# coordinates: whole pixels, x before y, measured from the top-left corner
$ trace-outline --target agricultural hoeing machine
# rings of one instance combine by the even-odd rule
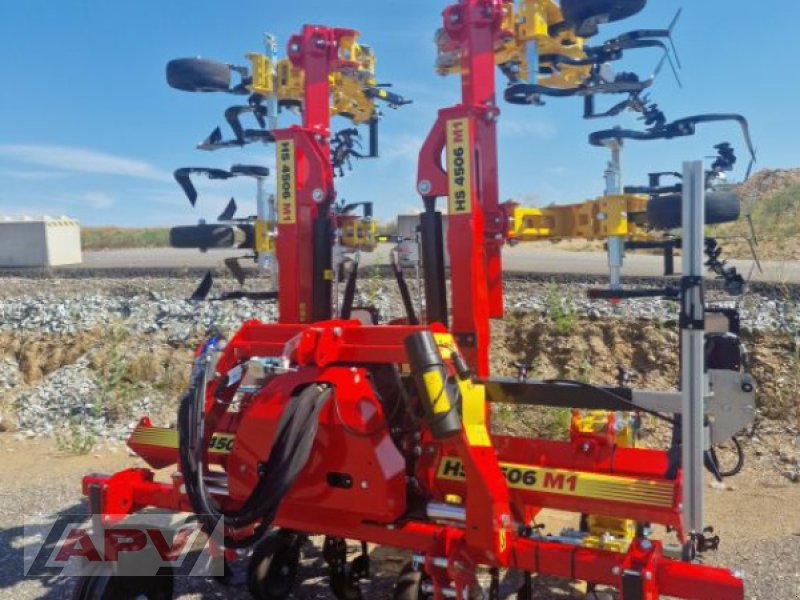
[[[219,126],[196,147],[206,151],[241,148],[253,144],[277,145],[278,194],[268,193],[264,182],[271,174],[265,166],[235,165],[229,170],[203,167],[187,167],[176,170],[174,176],[193,207],[199,195],[193,180],[201,176],[215,181],[247,176],[256,179],[256,215],[237,218],[238,205],[233,197],[215,222],[173,228],[170,233],[171,246],[180,248],[249,250],[244,259],[254,259],[258,271],[271,273],[271,290],[266,292],[232,292],[221,294],[220,299],[247,297],[267,300],[276,298],[279,279],[275,242],[279,227],[283,232],[284,246],[306,242],[290,241],[289,236],[299,236],[314,244],[315,277],[333,270],[337,287],[349,265],[351,273],[357,271],[359,252],[374,250],[377,240],[377,225],[373,218],[372,202],[337,202],[332,180],[352,169],[353,160],[379,157],[379,126],[382,115],[379,105],[397,108],[410,102],[376,79],[376,58],[371,47],[359,43],[357,31],[336,29],[336,41],[341,53],[330,65],[309,62],[309,66],[321,70],[310,77],[298,49],[301,36],[291,39],[286,57],[280,59],[275,36],[265,35],[266,53],[248,53],[249,66],[226,64],[199,58],[174,59],[167,66],[167,80],[174,89],[191,92],[218,92],[247,97],[247,103],[230,107],[224,113],[232,135],[227,139]],[[289,182],[296,176],[288,172],[294,162],[314,175],[298,204],[314,214],[301,223],[294,210],[296,190]],[[242,285],[247,275],[240,258],[229,258],[224,263]],[[281,120],[293,114],[300,115],[306,136],[291,127],[278,128]],[[304,283],[316,286],[317,319],[326,312],[318,307],[325,303],[327,283]],[[192,297],[204,300],[210,293],[214,280],[209,272]],[[334,116],[348,121],[348,127],[331,132],[331,124]],[[368,131],[367,149],[362,146],[360,127]],[[257,126],[248,128],[242,119],[250,115]],[[313,232],[304,228],[313,221],[316,228]],[[328,240],[332,235],[336,242],[331,249]],[[316,212],[327,218],[316,220]]]
[[[286,101],[303,114],[303,126],[259,128],[257,135],[227,140],[217,131],[203,145],[234,147],[254,138],[276,145],[275,240],[255,250],[274,251],[277,262],[279,322],[249,321],[227,340],[216,334],[198,348],[188,389],[180,401],[177,430],[155,427],[144,417],[127,443],[151,468],[84,477],[83,488],[97,530],[114,529],[129,515],[151,509],[192,513],[206,532],[223,531],[214,552],[226,562],[249,556],[248,585],[256,599],[287,598],[295,585],[303,547],[310,536],[325,536],[322,552],[335,598],[362,598],[359,582],[370,574],[369,544],[395,547],[412,553],[393,590],[396,600],[459,598],[533,598],[535,575],[556,576],[616,588],[623,600],[659,597],[742,599],[743,579],[729,570],[701,565],[697,556],[717,545],[703,517],[703,466],[712,446],[733,436],[752,419],[754,386],[739,359],[708,363],[701,256],[706,185],[702,163],[687,163],[682,175],[684,272],[679,293],[682,336],[681,392],[630,389],[623,380],[618,386],[491,376],[489,369],[489,319],[503,317],[501,246],[510,238],[510,209],[498,199],[496,68],[509,79],[506,100],[539,105],[543,96],[631,93],[651,85],[629,74],[615,76],[590,60],[597,50],[589,44],[602,24],[631,17],[643,8],[646,0],[551,1],[465,0],[446,8],[437,38],[439,71],[462,77],[462,102],[441,111],[420,152],[417,188],[425,206],[420,221],[425,309],[415,311],[401,272],[398,279],[407,317],[378,325],[374,314],[352,306],[358,266],[353,264],[341,302],[335,293],[338,215],[352,212],[336,203],[333,174],[343,155],[353,154],[352,135],[331,133],[330,118],[337,101],[337,81],[356,81],[371,111],[338,110],[356,122],[375,123],[374,100],[386,97],[386,90],[359,76],[368,53],[353,30],[308,26],[288,41],[288,61],[272,69],[269,56],[252,57],[253,70],[186,61],[169,71],[173,86],[262,94],[242,109],[270,118],[269,103]],[[492,433],[491,406],[495,403],[580,409],[566,442]],[[120,588],[131,598],[170,598],[173,577],[126,577],[115,564],[102,564],[80,580],[75,600],[116,598]],[[635,411],[669,420],[679,433],[668,451],[626,445],[614,415]],[[571,512],[592,522],[582,529],[545,534],[542,509]],[[670,30],[640,30],[613,41],[621,49],[657,46]],[[603,521],[633,525],[620,534],[596,535]],[[656,524],[673,530],[677,542],[671,545],[650,535]],[[275,80],[301,82],[286,98],[273,88]],[[606,411],[601,428],[584,427],[591,411]],[[448,298],[443,256],[445,245],[453,256]],[[445,237],[437,199],[446,199],[449,227]],[[360,543],[361,554],[350,561],[347,540]],[[154,470],[174,470],[168,480],[158,480]],[[240,85],[230,86],[230,72],[243,76]]]

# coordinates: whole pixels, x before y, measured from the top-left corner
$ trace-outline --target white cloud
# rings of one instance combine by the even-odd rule
[[[65,146],[47,145],[13,144],[0,144],[0,156],[24,164],[31,164],[74,172],[115,175],[157,181],[169,181],[172,175],[144,161],[109,154],[89,149]]]
[[[70,173],[61,171],[37,171],[15,170],[2,170],[0,173],[0,178],[8,178],[29,181],[38,181],[58,179],[70,176]]]
[[[114,203],[114,199],[109,196],[109,195],[102,192],[90,192],[84,194],[76,200],[75,204],[82,204],[84,203],[88,206],[95,209],[103,209],[111,207]]]
[[[521,120],[517,119],[505,118],[501,117],[498,130],[500,135],[506,137],[528,137],[540,140],[548,140],[554,138],[557,133],[557,128],[552,122],[532,119]]]
[[[9,215],[38,215],[42,214],[55,215],[74,214],[82,210],[101,211],[110,208],[115,205],[115,199],[103,192],[94,191],[74,194],[61,194],[45,197],[39,195],[17,199],[13,202],[0,198],[0,214]],[[4,205],[10,208],[4,210]],[[10,207],[14,207],[12,211]]]

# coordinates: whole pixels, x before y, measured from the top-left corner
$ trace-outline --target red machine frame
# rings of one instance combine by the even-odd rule
[[[303,126],[276,131],[280,183],[286,169],[290,189],[283,198],[286,215],[279,223],[278,256],[281,268],[280,324],[246,323],[225,347],[214,370],[222,374],[251,357],[290,355],[298,370],[278,376],[254,397],[246,419],[226,414],[215,398],[217,383],[211,383],[206,396],[207,443],[214,432],[236,433],[235,452],[208,455],[229,473],[229,495],[219,499],[223,509],[238,507],[253,486],[274,424],[295,391],[312,382],[332,386],[336,398],[323,408],[312,458],[281,504],[274,527],[408,549],[423,554],[423,567],[433,583],[433,598],[443,600],[444,589],[452,585],[458,598],[476,580],[475,567],[483,565],[581,580],[620,588],[622,600],[657,598],[659,594],[700,599],[743,599],[743,581],[729,571],[665,558],[660,542],[637,538],[625,554],[545,538],[525,528],[543,507],[615,516],[672,526],[684,536],[680,513],[681,479],[666,479],[667,456],[664,452],[615,446],[595,435],[560,442],[490,435],[483,395],[470,402],[471,426],[450,439],[436,439],[428,427],[421,427],[414,477],[435,501],[454,495],[463,499],[464,523],[458,524],[408,517],[405,459],[388,435],[388,420],[376,391],[367,383],[370,365],[407,365],[406,338],[427,330],[448,338],[448,330],[442,324],[365,326],[356,321],[321,321],[311,308],[320,305],[317,286],[330,287],[324,263],[308,242],[320,236],[314,224],[324,220],[335,195],[328,151],[329,122],[328,73],[342,66],[335,42],[352,31],[308,26],[288,43],[291,58],[306,71],[306,101]],[[448,196],[450,205],[449,245],[453,263],[453,352],[461,351],[477,376],[488,376],[489,318],[503,316],[501,248],[505,229],[503,208],[498,204],[494,42],[500,34],[503,0],[465,0],[444,10],[445,30],[461,44],[464,76],[462,104],[442,111],[420,154],[419,189],[429,209],[437,197]],[[117,517],[149,507],[178,511],[191,510],[180,474],[170,482],[157,482],[149,469],[127,469],[111,476],[91,475],[83,479],[83,493],[96,499],[91,508],[107,526]],[[177,437],[144,419],[128,444],[155,469],[178,462]],[[325,485],[325,473],[347,471],[359,485],[337,490]],[[534,478],[515,486],[507,465],[528,467]],[[576,493],[585,480],[608,492],[589,496]],[[444,168],[439,159],[447,146],[449,159],[462,159]],[[445,357],[452,376],[459,377],[451,357]],[[458,466],[447,476],[444,460]]]
[[[336,198],[333,169],[330,158],[331,115],[330,108],[330,75],[338,70],[357,67],[356,63],[340,58],[338,49],[340,40],[358,35],[355,30],[306,25],[300,34],[291,37],[288,44],[288,55],[294,65],[304,71],[303,125],[273,131],[277,150],[278,192],[277,206],[278,218],[277,230],[280,241],[276,249],[279,266],[279,318],[281,323],[309,323],[330,318],[332,275],[330,258],[332,207]]]
[[[743,580],[726,570],[663,558],[659,541],[638,540],[623,554],[519,534],[519,524],[528,522],[544,507],[622,516],[680,528],[680,480],[665,480],[666,458],[663,452],[639,449],[615,449],[590,440],[562,442],[495,436],[485,445],[475,445],[465,433],[443,442],[424,432],[422,441],[423,455],[416,477],[442,498],[453,492],[465,498],[467,528],[405,518],[405,472],[395,470],[395,478],[376,477],[375,467],[387,468],[387,464],[369,465],[362,452],[382,448],[375,456],[391,451],[385,442],[387,428],[379,403],[357,383],[367,381],[366,366],[378,363],[396,364],[406,360],[404,341],[408,336],[428,328],[405,326],[364,326],[354,321],[332,321],[309,326],[271,325],[249,321],[229,343],[216,367],[223,373],[245,357],[279,355],[290,340],[299,339],[293,358],[302,367],[297,375],[277,377],[274,388],[264,392],[274,398],[290,398],[293,389],[310,382],[327,382],[343,396],[323,411],[320,422],[329,426],[315,443],[314,460],[283,501],[274,525],[281,528],[363,541],[424,552],[426,571],[442,589],[452,583],[459,592],[475,582],[474,565],[517,568],[534,573],[580,579],[624,589],[625,574],[642,574],[644,595],[624,598],[657,598],[658,594],[697,599],[742,599]],[[638,502],[634,495],[609,501],[570,495],[564,487],[550,491],[529,492],[508,486],[499,465],[505,461],[532,465],[535,470],[563,469],[579,477],[606,473],[622,481],[641,481],[666,489],[668,502],[659,507]],[[156,482],[148,469],[129,469],[110,476],[85,476],[82,490],[91,497],[92,487],[100,491],[100,511],[104,525],[113,525],[115,518],[149,507],[178,511],[191,510],[179,475],[169,483]],[[155,468],[177,463],[177,446],[155,442],[154,437],[169,430],[153,429],[145,419],[129,441],[132,448]],[[351,472],[355,480],[370,482],[357,499],[347,492],[345,502],[319,484],[320,474],[340,470]],[[270,433],[253,427],[242,429],[244,421],[222,420],[214,430],[236,432],[238,445],[259,447]],[[437,472],[444,457],[457,457],[464,466],[463,480],[442,482]],[[330,451],[355,442],[343,426],[361,429],[360,448],[346,454]],[[238,471],[225,454],[213,456],[231,472]],[[445,569],[433,560],[439,556],[448,560]],[[272,403],[272,409],[279,415],[282,406]],[[238,463],[251,473],[253,464]],[[265,423],[249,414],[255,425]],[[215,390],[208,390],[213,404]]]
[[[460,44],[462,65],[462,104],[440,110],[438,118],[421,149],[417,188],[428,204],[438,197],[448,197],[449,219],[448,246],[451,257],[465,257],[451,262],[452,296],[460,301],[452,303],[452,329],[469,361],[481,377],[489,375],[489,319],[503,317],[502,263],[501,252],[506,236],[505,215],[499,204],[498,164],[496,122],[500,112],[496,104],[495,47],[501,32],[503,1],[484,1],[454,4],[444,11],[444,28],[448,35]],[[448,145],[451,165],[443,166],[440,159]]]

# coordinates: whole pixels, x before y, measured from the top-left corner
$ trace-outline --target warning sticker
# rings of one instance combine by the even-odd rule
[[[137,427],[132,434],[128,443],[160,447],[178,449],[179,439],[177,430],[173,429],[150,427]],[[210,454],[228,454],[232,451],[235,441],[235,434],[220,432],[215,432],[210,439],[208,450]]]
[[[454,119],[447,122],[447,146],[449,189],[449,214],[467,214],[472,212],[472,195],[470,150],[469,137],[469,119]]]
[[[296,224],[296,199],[295,195],[296,183],[295,150],[294,142],[290,140],[283,140],[278,142],[277,147],[278,196],[277,205],[279,224]]]
[[[510,463],[499,463],[509,487],[526,491],[557,494],[666,508],[673,508],[675,488],[671,482],[607,475]],[[462,461],[456,457],[443,457],[437,471],[437,478],[454,481],[460,481],[466,478]]]

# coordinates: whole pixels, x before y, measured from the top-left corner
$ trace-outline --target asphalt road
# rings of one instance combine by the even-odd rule
[[[58,268],[68,270],[78,269],[99,270],[152,269],[163,270],[222,268],[224,259],[242,255],[241,251],[212,251],[204,253],[194,250],[165,249],[143,249],[84,252],[84,264]],[[599,252],[574,252],[523,245],[504,249],[504,271],[511,273],[590,275],[604,276],[608,271],[606,254]],[[751,260],[736,260],[730,262],[746,277],[752,272],[754,281],[781,283],[800,283],[800,263],[792,262],[766,261],[762,263],[763,272],[758,271]],[[663,261],[660,256],[637,254],[628,254],[622,276],[640,277],[659,276],[663,273]],[[386,244],[373,253],[362,255],[362,265],[383,264],[388,261],[390,246]],[[676,257],[676,268],[680,269],[680,257]]]

